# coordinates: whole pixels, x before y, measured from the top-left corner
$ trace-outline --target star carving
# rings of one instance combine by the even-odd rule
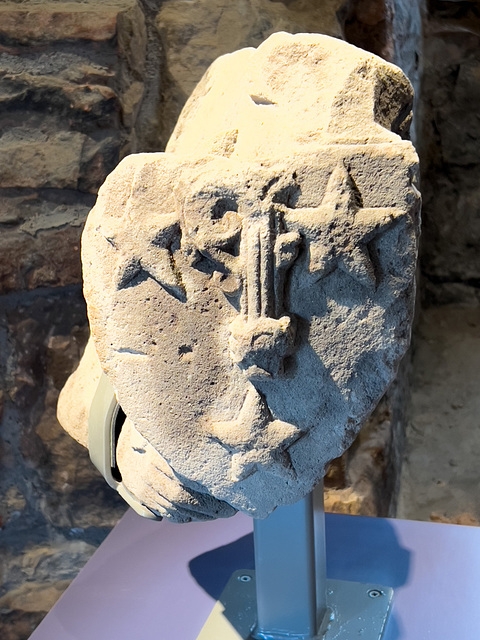
[[[319,207],[291,209],[280,205],[288,227],[298,230],[307,240],[310,254],[309,273],[317,280],[325,277],[339,268],[365,287],[373,288],[377,285],[374,267],[368,251],[368,243],[376,236],[382,233],[394,224],[396,220],[405,214],[404,210],[394,207],[363,208],[361,204],[361,197],[356,186],[343,163],[339,163],[333,171],[329,179],[324,197]]]
[[[238,417],[234,420],[214,423],[209,433],[231,453],[231,479],[236,482],[246,479],[260,469],[283,478],[294,478],[296,474],[289,455],[287,449],[292,443],[299,439],[302,433],[295,425],[279,420],[273,420],[265,400],[262,396],[252,385],[248,391]]]
[[[117,250],[118,254],[114,271],[114,282],[118,290],[139,284],[145,277],[151,277],[169,293],[181,300],[185,300],[185,292],[179,271],[176,266],[173,253],[175,246],[179,246],[181,234],[180,226],[177,214],[163,214],[152,224],[133,233],[129,230],[124,231],[120,228],[113,233],[102,227],[101,231],[106,241]]]

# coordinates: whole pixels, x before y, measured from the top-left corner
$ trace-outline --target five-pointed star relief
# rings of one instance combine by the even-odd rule
[[[257,390],[252,385],[249,389],[238,417],[232,421],[214,423],[210,431],[211,435],[216,439],[232,454],[231,465],[231,475],[233,481],[241,481],[260,469],[281,477],[296,477],[287,448],[303,434],[295,425],[279,420],[273,420],[265,400]]]
[[[376,286],[375,272],[367,247],[368,243],[377,235],[389,228],[397,219],[406,213],[397,207],[362,208],[360,195],[352,179],[343,163],[339,163],[333,171],[329,179],[324,197],[319,207],[291,209],[281,206],[288,227],[298,230],[307,240],[310,253],[309,271],[317,280],[328,275],[338,268],[342,270],[363,285],[369,288]]]
[[[174,261],[172,245],[180,241],[180,229],[177,214],[164,214],[147,227],[143,227],[135,233],[128,229],[122,230],[119,224],[116,230],[111,232],[102,226],[100,230],[105,238],[118,252],[117,265],[114,274],[114,281],[117,289],[122,289],[136,284],[142,280],[142,276],[151,277],[169,292],[176,297],[183,300],[185,296],[184,288]]]

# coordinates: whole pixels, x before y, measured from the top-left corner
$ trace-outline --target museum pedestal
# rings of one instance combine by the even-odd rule
[[[253,521],[240,513],[231,519],[181,525],[145,520],[129,510],[30,638],[38,640],[195,640],[232,573],[238,569],[254,569]],[[327,575],[330,579],[382,584],[395,589],[393,610],[386,627],[385,640],[416,640],[461,638],[465,640],[477,640],[480,627],[480,528],[389,519],[368,518],[326,514]]]

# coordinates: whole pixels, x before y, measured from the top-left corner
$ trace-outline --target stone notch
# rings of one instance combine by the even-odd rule
[[[89,216],[83,238],[84,280],[92,337],[83,360],[61,394],[59,416],[66,429],[83,442],[90,399],[86,382],[94,371],[107,373],[127,418],[118,443],[117,461],[126,488],[151,510],[179,522],[228,516],[238,510],[263,518],[277,506],[299,500],[321,479],[329,462],[347,448],[393,378],[409,340],[413,308],[420,194],[416,190],[417,156],[407,139],[412,90],[400,69],[339,40],[320,35],[276,33],[256,49],[246,49],[224,56],[213,64],[188,101],[165,153],[129,155],[107,179]]]

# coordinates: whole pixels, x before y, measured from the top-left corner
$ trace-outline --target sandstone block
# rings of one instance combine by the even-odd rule
[[[347,448],[391,381],[409,340],[413,301],[419,195],[415,186],[417,158],[412,145],[404,140],[410,120],[411,87],[400,70],[374,56],[327,36],[275,34],[257,49],[244,49],[217,60],[189,99],[165,153],[130,156],[109,176],[89,217],[83,237],[84,280],[93,344],[75,376],[80,381],[97,356],[127,417],[119,442],[119,469],[126,479],[133,469],[142,469],[145,490],[131,479],[125,483],[153,512],[185,522],[185,504],[194,518],[229,516],[228,506],[264,518],[274,507],[300,499],[321,479],[329,462]],[[77,387],[73,379],[63,394],[63,403],[70,403]],[[62,421],[72,433],[83,427]],[[169,482],[154,478],[161,470]],[[189,503],[181,497],[186,490],[192,497]]]
[[[92,82],[94,75],[101,76],[101,70],[92,65],[69,68],[66,73],[49,74],[35,73],[37,69],[25,64],[26,70],[17,71],[16,68],[25,66],[18,64],[3,65],[4,74],[0,83],[0,103],[6,106],[17,104],[29,99],[34,103],[39,103],[46,100],[60,109],[69,109],[71,114],[77,111],[79,116],[89,114],[113,125],[117,97],[113,89],[99,82],[100,79],[109,80],[112,73],[107,74],[104,78],[97,78]],[[87,80],[89,74],[92,79]]]
[[[76,188],[80,172],[80,160],[85,137],[82,133],[69,131],[46,133],[21,127],[12,129],[0,137],[1,170],[0,187],[33,187]]]
[[[79,201],[70,194],[57,194],[59,201],[46,201],[43,193],[24,191],[13,194],[0,193],[0,206],[2,213],[0,220],[4,227],[0,236],[0,291],[5,292],[21,289],[32,289],[38,286],[56,286],[77,283],[81,278],[80,247],[80,237],[88,210],[88,199],[84,197]]]
[[[75,528],[89,529],[99,541],[116,522],[124,510],[118,497],[110,491],[100,475],[90,463],[86,450],[68,436],[57,422],[55,411],[59,391],[76,365],[88,337],[84,303],[80,290],[59,288],[54,292],[31,292],[25,304],[20,304],[15,296],[4,296],[7,333],[1,337],[8,346],[6,405],[9,418],[2,423],[2,436],[5,442],[2,448],[2,461],[10,467],[8,476],[0,485],[0,503],[8,488],[7,482],[14,482],[23,495],[27,504],[17,517],[14,522],[5,524],[4,541],[16,530],[26,533],[20,544],[31,544],[36,540],[49,538],[48,527],[64,528],[64,535],[75,535]],[[7,497],[7,510],[0,509],[0,516],[7,520],[11,499]],[[35,521],[43,532],[32,526],[32,513],[36,514]],[[32,491],[32,487],[50,487],[50,490]]]
[[[4,28],[4,45],[0,54],[0,104],[3,108],[0,118],[0,221],[2,225],[0,269],[0,291],[64,285],[81,282],[79,238],[86,214],[93,202],[86,194],[94,194],[127,148],[134,149],[136,144],[134,128],[143,97],[146,49],[146,31],[144,15],[136,0],[107,3],[3,3],[0,9],[0,31]],[[48,45],[38,41],[37,37],[51,40]],[[96,40],[96,36],[108,38],[105,42]],[[91,25],[96,20],[97,31]],[[105,35],[105,24],[110,25]]]
[[[41,188],[74,189],[79,188],[83,191],[95,193],[105,176],[118,159],[119,140],[106,134],[97,139],[84,133],[68,130],[56,130],[56,119],[52,119],[52,130],[44,132],[36,128],[37,119],[33,118],[23,126],[12,128],[0,137],[0,188]]]
[[[115,2],[104,3],[86,2],[47,2],[43,3],[25,2],[19,3],[7,2],[0,6],[0,35],[21,43],[29,43],[33,41],[48,42],[71,39],[82,39],[100,42],[111,39],[115,36],[118,14],[122,11],[136,4],[133,0],[122,0]]]
[[[272,2],[268,0],[237,0],[234,4],[228,0],[166,0],[161,6],[156,18],[156,25],[162,41],[166,57],[166,73],[162,83],[163,100],[167,106],[160,124],[162,136],[167,141],[185,101],[211,63],[220,56],[247,46],[257,46],[272,33],[284,30],[293,33],[316,32],[342,38],[342,27],[339,16],[345,0],[322,0],[321,5],[315,0],[296,0],[285,2]]]

